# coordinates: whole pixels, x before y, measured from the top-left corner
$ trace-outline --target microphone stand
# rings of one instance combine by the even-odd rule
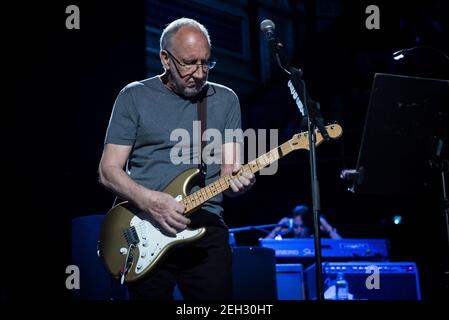
[[[316,166],[316,142],[315,129],[319,130],[325,140],[329,140],[329,136],[324,126],[323,119],[319,110],[319,103],[311,99],[306,90],[305,82],[302,78],[303,71],[289,65],[287,58],[283,50],[283,44],[274,35],[270,35],[268,41],[269,46],[272,51],[279,66],[283,70],[289,75],[292,85],[298,94],[304,107],[304,114],[307,118],[308,127],[309,149],[309,158],[311,178],[312,202],[314,226],[314,238],[315,254],[316,276],[317,300],[324,300],[324,289],[322,277],[322,260],[319,216],[320,206],[320,197],[319,184]]]

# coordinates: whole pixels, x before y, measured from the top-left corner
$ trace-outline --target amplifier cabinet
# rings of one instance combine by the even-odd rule
[[[324,262],[322,266],[324,286],[324,290],[332,286],[339,273],[343,273],[344,277],[348,283],[349,287],[349,293],[353,295],[354,300],[421,300],[419,280],[417,267],[414,262],[358,262]],[[316,300],[316,268],[314,263],[305,270],[307,300]]]

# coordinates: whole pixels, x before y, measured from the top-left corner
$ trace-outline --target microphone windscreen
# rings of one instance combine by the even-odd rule
[[[260,30],[264,32],[265,32],[270,29],[274,30],[275,29],[275,25],[271,20],[267,19],[266,19],[262,21],[260,25]]]

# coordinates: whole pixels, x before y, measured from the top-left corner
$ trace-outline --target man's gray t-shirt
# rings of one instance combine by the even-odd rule
[[[183,98],[174,93],[163,84],[158,76],[144,80],[131,83],[121,90],[115,102],[106,135],[105,144],[129,145],[133,147],[128,161],[126,170],[128,174],[135,182],[153,190],[162,191],[177,175],[190,168],[198,167],[198,136],[193,134],[194,121],[198,121],[197,103]],[[232,90],[224,86],[208,82],[207,101],[207,128],[215,128],[221,133],[222,143],[239,141],[235,139],[230,140],[224,129],[241,129],[241,117],[238,97]],[[221,193],[203,204],[203,209],[221,216],[223,211],[222,204],[223,197]],[[175,165],[170,158],[172,147],[187,147],[189,151],[183,162]],[[214,163],[207,166],[206,185],[218,179],[220,174],[220,163]],[[171,135],[174,129],[182,129],[188,132],[189,142],[174,133],[172,142]]]

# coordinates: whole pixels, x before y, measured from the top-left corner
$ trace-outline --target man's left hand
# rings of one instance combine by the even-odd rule
[[[233,174],[234,178],[230,183],[230,187],[232,191],[228,193],[228,195],[233,196],[237,196],[242,194],[249,190],[254,184],[256,180],[255,175],[251,172],[239,172],[241,168],[241,165],[235,165],[233,170]]]

